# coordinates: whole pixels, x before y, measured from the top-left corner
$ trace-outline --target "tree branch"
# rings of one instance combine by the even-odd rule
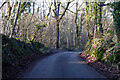
[[[0,10],[7,2],[6,0],[0,7]]]
[[[60,21],[65,14],[66,10],[68,9],[69,5],[71,2],[69,2],[68,1],[67,6],[60,18],[57,20]]]
[[[74,14],[76,14],[76,13],[69,9],[66,9],[69,11]],[[84,9],[85,8],[81,9],[78,9],[78,11],[80,11]],[[78,7],[80,8],[83,4],[83,3]],[[65,8],[62,4],[61,6],[65,9]]]
[[[76,14],[76,13],[69,9],[66,9],[72,13]],[[62,4],[61,6],[65,9],[65,8]]]

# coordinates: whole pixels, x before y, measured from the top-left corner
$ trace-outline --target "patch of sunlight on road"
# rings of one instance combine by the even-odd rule
[[[86,62],[84,61],[71,61],[67,63],[71,64],[86,64]]]

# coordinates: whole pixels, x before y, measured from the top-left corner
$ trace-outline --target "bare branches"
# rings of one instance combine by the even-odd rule
[[[0,7],[0,9],[8,2],[6,1],[4,2],[3,3]]]
[[[27,1],[26,3],[19,12],[20,14],[24,8],[25,8],[28,3]]]
[[[71,2],[69,2],[68,1],[67,6],[60,18],[57,20],[60,21],[65,14],[66,10],[68,9],[69,5]]]
[[[76,12],[71,11],[73,10],[67,9],[69,11],[74,14],[76,14]],[[77,11],[80,11],[84,9],[85,8],[81,9],[77,9]],[[65,10],[65,6],[61,5],[63,9],[64,8]],[[83,3],[78,7],[80,8],[83,4]],[[72,7],[74,4],[71,6]]]
[[[66,9],[72,13],[76,14],[76,13],[69,9]],[[65,8],[62,4],[61,6],[65,9]]]
[[[82,2],[82,3],[79,7],[79,8],[82,7],[82,6],[84,2]]]
[[[49,13],[47,15],[47,19],[48,17],[51,13],[51,9],[53,2],[51,2],[49,9]]]

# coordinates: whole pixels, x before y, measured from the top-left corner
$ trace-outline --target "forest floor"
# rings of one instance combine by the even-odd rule
[[[85,60],[86,63],[91,66],[99,72],[104,75],[108,78],[113,78],[120,79],[120,72],[117,68],[113,67],[111,67],[111,66],[104,63],[98,61],[93,57],[90,56],[83,52],[79,54],[80,57],[84,60]]]

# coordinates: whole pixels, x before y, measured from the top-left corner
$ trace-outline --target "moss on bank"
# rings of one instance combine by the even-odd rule
[[[92,56],[95,57],[96,60],[109,65],[112,67],[114,66],[115,67],[120,70],[120,49],[117,43],[116,43],[112,40],[104,40],[100,39],[102,40],[98,39],[93,39],[91,44],[88,44],[86,49],[85,52],[86,53],[87,53]]]
[[[36,56],[44,54],[49,53],[49,49],[46,47],[44,47],[44,45],[38,42],[29,41],[25,42],[21,41],[18,39],[10,38],[4,35],[2,37],[2,69],[3,67],[2,71],[3,69],[2,74],[3,78],[15,77],[17,73],[21,72],[20,71],[20,68],[24,68],[24,66],[27,62],[30,58],[31,59]]]

